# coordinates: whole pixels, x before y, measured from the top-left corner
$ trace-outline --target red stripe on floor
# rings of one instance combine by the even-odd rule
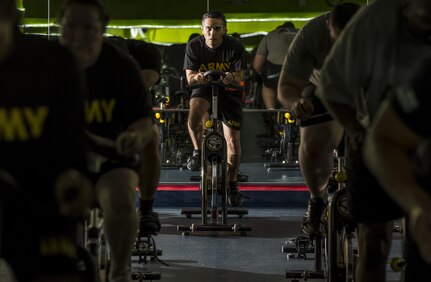
[[[239,185],[241,191],[308,191],[308,188],[305,186],[290,186],[260,185]],[[199,185],[161,185],[158,187],[158,191],[199,191]]]

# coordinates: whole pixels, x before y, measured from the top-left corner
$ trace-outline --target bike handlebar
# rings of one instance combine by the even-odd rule
[[[91,133],[86,130],[86,134],[90,143],[91,148],[96,155],[100,155],[102,157],[117,159],[122,160],[131,165],[136,165],[140,163],[140,158],[139,154],[134,154],[133,156],[127,157],[120,155],[117,150],[116,141],[108,138]]]
[[[221,76],[222,77],[225,77],[226,75],[226,73],[222,71],[216,70],[209,70],[211,71],[207,71],[204,73],[204,77],[206,78],[210,77],[213,81],[219,80]]]
[[[246,90],[241,86],[237,84],[225,84],[220,80],[211,80],[205,83],[196,83],[191,85],[187,85],[186,88],[190,90],[202,88],[206,87],[215,86],[219,88],[228,88],[233,89],[238,91],[242,91]]]

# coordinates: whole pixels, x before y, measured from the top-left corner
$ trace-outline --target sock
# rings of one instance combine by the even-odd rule
[[[154,199],[152,200],[145,200],[141,198],[139,198],[140,204],[140,206],[139,210],[144,213],[151,213],[153,211],[153,207]]]
[[[201,155],[201,150],[193,150],[193,155]]]

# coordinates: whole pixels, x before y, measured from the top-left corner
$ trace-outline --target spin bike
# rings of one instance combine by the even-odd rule
[[[109,246],[106,241],[103,227],[104,223],[103,212],[100,208],[97,203],[94,203],[84,224],[84,239],[85,247],[91,255],[95,263],[97,269],[94,280],[88,282],[96,282],[108,281],[110,269],[110,255]],[[116,160],[120,160],[132,166],[137,166],[140,162],[140,158],[138,154],[131,157],[124,157],[118,156],[115,141],[101,136],[95,135],[87,131],[86,133],[91,143],[96,147],[98,152],[90,152],[89,172],[95,177],[99,174],[103,163],[106,161],[108,156]],[[155,242],[150,233],[146,234],[140,234],[138,233],[131,256],[137,256],[139,265],[141,263],[147,264],[147,259],[162,261],[157,257],[162,255],[162,251],[156,248]],[[143,271],[135,271],[131,272],[131,279],[140,281],[147,280],[160,280],[162,274],[149,270]]]
[[[234,85],[226,85],[222,83],[221,79],[226,74],[221,71],[207,71],[203,75],[210,80],[204,84],[197,84],[190,86],[190,89],[194,89],[206,87],[211,87],[212,99],[212,110],[208,120],[204,123],[207,131],[202,140],[201,179],[200,185],[201,195],[201,224],[194,223],[190,226],[181,225],[177,226],[177,231],[182,231],[184,235],[189,235],[189,232],[202,231],[209,231],[213,232],[220,231],[225,231],[240,232],[243,236],[247,231],[251,231],[251,227],[236,224],[230,225],[227,221],[227,201],[228,177],[227,154],[227,148],[226,141],[221,130],[221,123],[218,117],[218,109],[219,89],[227,87],[242,91],[241,87]]]
[[[265,162],[264,166],[267,170],[269,172],[274,169],[287,170],[295,170],[299,169],[298,158],[299,136],[299,128],[296,120],[290,112],[282,111],[277,111],[277,123],[276,128],[277,126],[278,137],[277,141],[278,147],[271,149],[268,151],[270,158],[269,162]]]
[[[288,253],[288,257],[294,257],[306,259],[306,253],[314,253],[314,270],[290,270],[286,272],[286,278],[292,279],[292,281],[299,281],[296,279],[324,279],[329,282],[354,282],[355,265],[358,255],[357,251],[353,246],[353,240],[356,226],[352,221],[349,214],[347,204],[347,197],[345,185],[347,180],[345,152],[345,149],[340,149],[334,152],[334,174],[328,186],[329,197],[328,202],[327,225],[326,234],[321,234],[312,238],[304,236],[298,236],[297,238],[288,240],[283,247],[283,252]],[[346,139],[344,138],[343,143],[345,147]]]

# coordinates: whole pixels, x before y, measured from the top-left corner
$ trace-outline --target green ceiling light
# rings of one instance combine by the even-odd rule
[[[137,28],[141,28],[150,29],[148,28],[157,29],[185,29],[196,28],[200,28],[200,25],[169,25],[155,24],[127,25],[114,25],[108,24],[108,28],[117,29],[126,29]]]
[[[232,19],[228,19],[228,23],[235,22],[277,22],[282,21],[280,22],[291,21],[295,21],[306,22],[310,21],[313,17],[309,18],[309,17],[300,18],[292,17],[283,17],[279,18],[248,18],[240,19],[236,18]]]

